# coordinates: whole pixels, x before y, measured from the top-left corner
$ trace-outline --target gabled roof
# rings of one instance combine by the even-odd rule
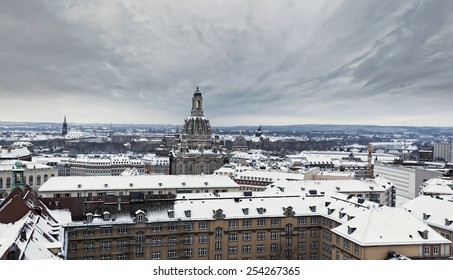
[[[364,212],[336,228],[332,229],[333,232],[354,242],[362,246],[400,245],[433,244],[451,244],[451,241],[447,240],[434,230],[407,211],[402,208],[385,207],[375,208]],[[426,232],[426,238],[423,236]]]

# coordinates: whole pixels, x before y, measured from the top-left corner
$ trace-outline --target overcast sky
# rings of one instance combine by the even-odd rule
[[[192,94],[198,84],[203,94],[205,114],[214,126],[231,125],[340,124],[409,125],[453,126],[453,1],[335,0],[289,1],[203,0],[195,1],[63,0],[55,1],[33,0],[0,1],[0,121],[40,121],[61,122],[66,114],[69,122],[167,124],[183,124],[184,118],[190,115]]]

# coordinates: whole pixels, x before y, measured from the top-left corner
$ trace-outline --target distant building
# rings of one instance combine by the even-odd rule
[[[211,131],[211,126],[208,119],[203,115],[203,99],[198,86],[192,98],[192,107],[191,114],[186,120],[180,136],[178,132],[175,136],[177,143],[170,153],[170,174],[211,174],[225,163],[227,157],[220,152],[220,142],[218,134],[212,140]]]
[[[57,164],[59,176],[118,176],[127,169],[135,168],[140,174],[144,174],[144,170],[145,168],[143,163],[140,159],[127,156],[107,155],[89,155],[85,156],[81,156],[77,158],[70,158],[62,160]]]
[[[16,148],[11,146],[9,147],[0,147],[0,161],[3,160],[18,160],[31,161],[32,159],[32,153],[26,148],[28,147],[20,147]]]
[[[432,150],[428,150],[424,149],[425,150],[419,150],[419,161],[424,162],[428,162],[433,160],[433,152]]]
[[[158,154],[149,154],[145,155],[142,159],[144,166],[144,172],[148,174],[164,174],[168,175],[169,173],[170,159],[167,151],[167,154],[165,155],[157,153]]]
[[[433,153],[433,157],[435,161],[444,161],[448,162],[452,161],[452,143],[449,143],[444,142],[440,143],[434,143]]]
[[[6,160],[8,161],[0,161],[0,198],[4,198],[10,194],[13,188],[14,180],[14,170],[18,162],[19,162],[24,173],[24,183],[35,189],[37,189],[50,178],[58,175],[57,169],[43,164],[24,161]]]
[[[233,151],[244,152],[248,152],[248,146],[247,141],[242,135],[242,133],[240,133],[240,134],[234,141],[232,147]]]
[[[394,184],[396,188],[396,194],[405,198],[412,199],[419,195],[422,184],[428,180],[432,178],[442,176],[442,173],[437,172],[428,170],[422,167],[403,166],[390,164],[386,164],[381,162],[375,162],[374,167],[374,172],[375,176],[383,176]]]

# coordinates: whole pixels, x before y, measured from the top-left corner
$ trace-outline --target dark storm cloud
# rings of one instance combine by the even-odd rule
[[[453,37],[453,5],[448,1],[394,1],[386,0],[354,1],[193,1],[189,3],[168,1],[41,1],[9,1],[0,3],[0,94],[14,104],[21,105],[27,113],[20,115],[21,120],[59,121],[65,113],[74,121],[88,122],[179,123],[190,113],[190,97],[198,84],[203,92],[205,112],[213,125],[317,123],[352,123],[426,125],[452,125],[448,103],[453,103],[452,87]],[[0,119],[14,120],[15,108],[11,106],[0,113]],[[428,105],[429,117],[420,118],[420,114],[426,114]]]

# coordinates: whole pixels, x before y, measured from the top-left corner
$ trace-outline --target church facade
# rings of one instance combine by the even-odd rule
[[[175,137],[175,144],[170,153],[170,174],[178,175],[179,174],[211,174],[220,167],[224,165],[227,156],[220,151],[220,140],[218,135],[212,136],[211,126],[208,118],[204,117],[203,106],[203,98],[198,86],[192,97],[192,106],[191,115],[185,119],[181,133],[177,131]]]

